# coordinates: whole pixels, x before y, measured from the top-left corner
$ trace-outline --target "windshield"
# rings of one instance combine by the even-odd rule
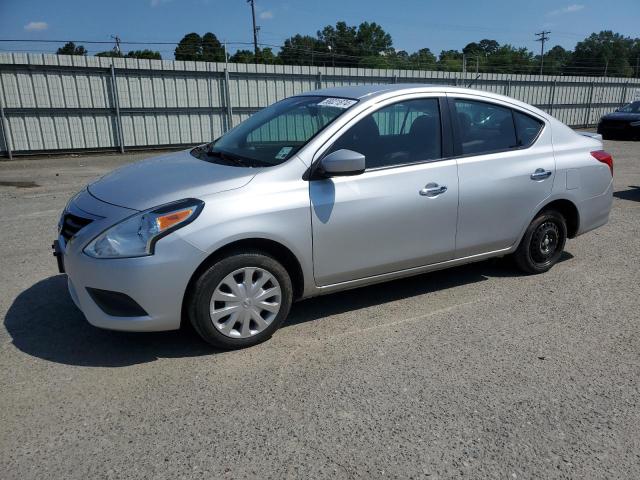
[[[349,108],[355,104],[358,100],[320,96],[302,96],[288,98],[259,111],[203,149],[195,149],[192,153],[199,158],[218,163],[248,167],[274,166],[282,163],[299,151],[307,142]]]
[[[640,113],[640,101],[636,101],[636,102],[631,103],[619,109],[620,112],[629,113]]]

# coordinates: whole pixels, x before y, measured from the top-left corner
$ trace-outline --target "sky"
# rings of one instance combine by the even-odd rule
[[[640,36],[640,0],[572,0],[568,1],[548,0],[527,1],[517,0],[315,0],[256,0],[257,23],[260,27],[259,43],[281,45],[285,39],[297,33],[314,35],[324,26],[342,20],[353,25],[366,21],[379,23],[392,36],[395,49],[411,52],[427,47],[437,55],[441,50],[462,49],[467,43],[488,38],[539,52],[540,43],[535,41],[534,33],[543,30],[551,31],[548,47],[559,45],[571,50],[576,43],[591,33],[607,29],[634,37]],[[0,0],[0,39],[63,40],[86,40],[110,42],[112,35],[117,35],[125,42],[178,42],[186,33],[211,31],[221,40],[229,42],[229,51],[244,47],[239,43],[252,41],[251,10],[245,0]],[[0,42],[0,49],[6,51],[55,51],[60,44],[22,43]],[[173,59],[173,45],[123,45],[123,50],[147,48],[160,51],[164,59]],[[85,45],[90,54],[110,49],[112,45]]]

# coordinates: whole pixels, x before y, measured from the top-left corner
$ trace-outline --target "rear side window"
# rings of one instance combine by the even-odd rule
[[[513,118],[511,109],[484,102],[456,99],[454,103],[459,127],[462,155],[479,154],[511,149],[518,146]]]
[[[530,116],[514,110],[513,113],[516,127],[518,142],[518,146],[523,147],[528,147],[534,142],[543,126],[542,122]]]

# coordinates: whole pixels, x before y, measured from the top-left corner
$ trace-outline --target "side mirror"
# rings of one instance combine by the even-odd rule
[[[328,155],[321,159],[319,167],[320,172],[324,177],[345,176],[358,175],[364,172],[366,164],[364,155],[355,151],[344,149],[340,149]]]

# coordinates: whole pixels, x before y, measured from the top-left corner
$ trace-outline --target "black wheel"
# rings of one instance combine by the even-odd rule
[[[233,254],[216,262],[201,275],[194,284],[188,300],[188,316],[197,333],[207,342],[218,348],[229,349],[249,347],[268,339],[279,327],[288,315],[292,303],[293,293],[290,276],[284,267],[275,259],[262,252],[256,251],[245,251]]]
[[[565,246],[567,235],[566,221],[559,212],[550,210],[541,212],[529,225],[521,242],[513,256],[517,267],[527,273],[536,274],[548,271],[559,259]]]

